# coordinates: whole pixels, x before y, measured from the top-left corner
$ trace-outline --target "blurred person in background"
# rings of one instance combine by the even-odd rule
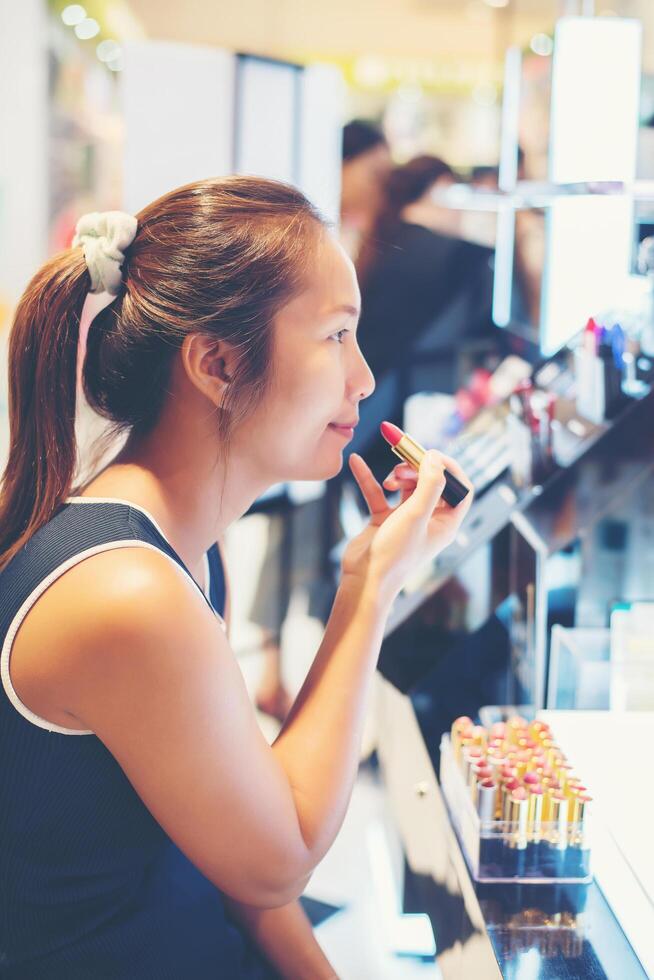
[[[341,193],[340,240],[351,258],[356,259],[362,243],[370,233],[385,204],[386,183],[393,166],[389,146],[381,130],[371,123],[361,120],[352,120],[343,129]]]
[[[453,393],[462,381],[459,370],[460,349],[477,338],[489,336],[492,293],[491,248],[463,239],[461,213],[438,202],[435,195],[457,182],[456,174],[446,162],[436,156],[422,155],[391,171],[387,184],[386,201],[360,251],[356,265],[362,292],[362,313],[359,329],[360,343],[377,380],[377,391],[362,409],[362,419],[355,446],[371,454],[371,466],[379,477],[387,463],[387,450],[377,432],[377,420],[382,417],[401,425],[404,400],[417,390]],[[420,374],[414,377],[414,368],[420,368]]]

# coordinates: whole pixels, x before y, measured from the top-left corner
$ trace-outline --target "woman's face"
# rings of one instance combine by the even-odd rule
[[[247,453],[255,465],[266,473],[271,483],[295,480],[324,480],[339,472],[343,463],[343,451],[351,439],[358,419],[358,403],[374,391],[374,378],[357,344],[356,329],[360,306],[360,295],[353,265],[339,244],[328,234],[322,234],[305,289],[278,312],[273,325],[272,384],[263,400],[235,433],[230,452]]]

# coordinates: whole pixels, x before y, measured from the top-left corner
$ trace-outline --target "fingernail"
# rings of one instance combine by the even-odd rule
[[[428,450],[426,454],[426,461],[429,468],[434,472],[442,470],[442,466],[439,454],[434,450]]]

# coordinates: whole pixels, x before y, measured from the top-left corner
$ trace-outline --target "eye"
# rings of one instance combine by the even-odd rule
[[[342,344],[343,342],[344,335],[350,331],[344,328],[331,335],[330,335],[329,339],[336,339],[337,343]]]

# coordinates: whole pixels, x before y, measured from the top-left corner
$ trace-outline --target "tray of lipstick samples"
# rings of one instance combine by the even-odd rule
[[[467,716],[455,720],[450,734],[441,738],[440,781],[451,819],[473,877],[479,882],[586,883],[592,880],[590,864],[590,811],[592,801],[587,789],[558,745],[549,726],[541,721],[529,722],[517,714],[488,728],[476,725]]]

